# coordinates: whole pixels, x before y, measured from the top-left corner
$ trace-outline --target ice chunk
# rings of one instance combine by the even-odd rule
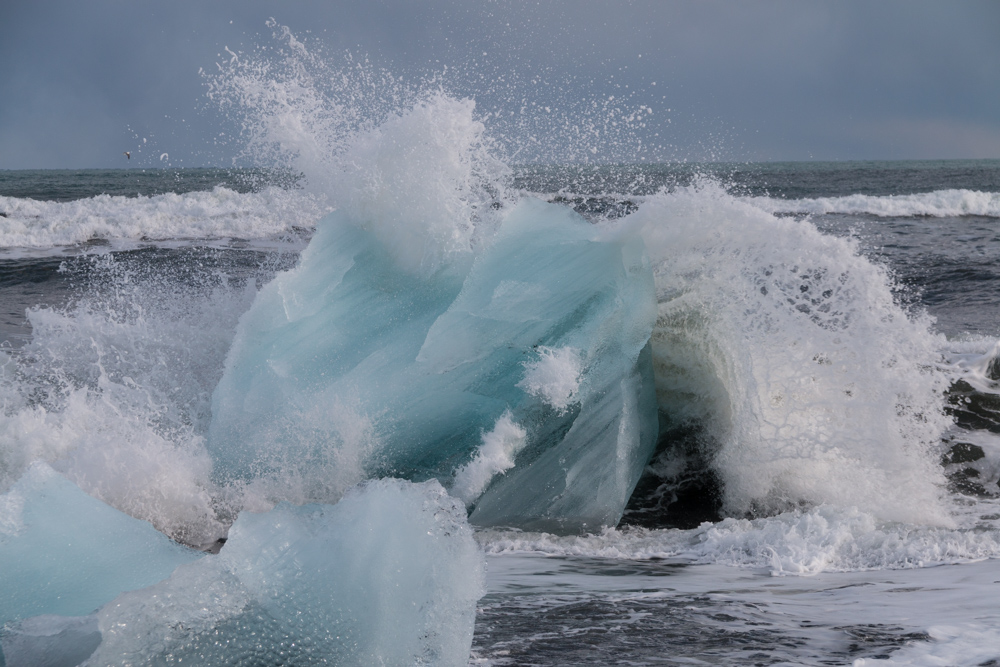
[[[464,508],[435,481],[418,484],[390,479],[369,482],[348,494],[336,505],[280,506],[264,514],[241,513],[220,553],[178,568],[170,578],[151,587],[123,594],[96,613],[101,642],[86,664],[236,664],[465,665],[469,659],[477,601],[485,592],[484,559],[466,520]],[[88,619],[79,619],[75,624],[88,629]],[[52,641],[35,644],[52,650]],[[72,619],[63,619],[61,625],[73,627]]]
[[[44,463],[34,463],[8,493],[0,497],[0,623],[46,614],[74,616],[90,613],[122,592],[147,586],[165,578],[179,565],[193,561],[203,555],[169,540],[146,522],[135,519],[89,496]]]
[[[96,616],[70,617],[42,615],[0,629],[0,642],[2,646],[0,664],[9,667],[76,667],[81,664],[91,655],[101,642],[101,637]]]
[[[605,383],[583,400],[579,412],[560,442],[541,453],[530,465],[518,466],[495,481],[477,502],[469,519],[474,523],[487,526],[511,525],[552,532],[589,531],[616,524],[655,445],[658,427],[651,352],[648,344],[642,350],[636,363],[625,376],[604,377]]]
[[[282,274],[262,289],[250,310],[242,317],[227,360],[225,373],[213,395],[208,445],[220,477],[249,479],[260,473],[286,470],[290,459],[330,477],[342,475],[333,452],[344,447],[373,448],[371,442],[349,442],[342,435],[342,426],[332,406],[361,404],[374,416],[399,390],[400,374],[411,364],[431,323],[446,309],[461,289],[461,276],[444,271],[422,281],[397,266],[374,236],[335,214],[321,221],[297,268]],[[340,486],[349,487],[359,480],[346,478]],[[382,384],[390,386],[380,395]]]
[[[657,310],[652,273],[640,238],[591,225],[567,208],[526,199],[508,214],[488,248],[481,249],[471,268],[457,260],[429,277],[417,277],[398,264],[377,238],[340,213],[324,219],[298,267],[267,285],[240,323],[224,375],[215,392],[208,446],[223,481],[295,474],[341,475],[334,453],[359,444],[347,442],[332,406],[348,401],[373,424],[374,441],[365,442],[365,475],[396,475],[414,480],[436,478],[448,486],[460,470],[486,472],[491,466],[474,466],[484,439],[505,412],[526,432],[524,444],[512,449],[514,467],[500,466],[470,487],[463,472],[455,489],[474,505],[473,522],[563,530],[591,529],[616,523],[655,443],[657,423],[651,360],[647,348]]]

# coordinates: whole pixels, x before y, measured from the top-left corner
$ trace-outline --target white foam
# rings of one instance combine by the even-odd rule
[[[338,206],[353,220],[372,230],[403,267],[414,273],[432,274],[455,254],[468,254],[489,240],[499,220],[489,205],[509,170],[488,153],[484,125],[474,117],[475,103],[469,99],[457,100],[441,94],[433,94],[402,113],[391,117],[372,131],[359,134],[337,158],[340,173],[333,179],[330,187]]]
[[[896,304],[886,272],[860,256],[852,241],[825,235],[808,222],[776,217],[752,204],[732,197],[716,184],[707,183],[654,196],[619,224],[641,226],[655,271],[660,314],[652,339],[658,398],[662,411],[678,422],[694,420],[708,428],[702,454],[722,480],[726,513],[737,516],[749,511],[768,513],[806,503],[855,507],[886,520],[951,525],[937,453],[940,438],[952,422],[943,412],[943,393],[949,382],[937,365],[944,339],[931,333],[928,320],[905,312]]]
[[[979,528],[951,529],[884,522],[857,509],[820,506],[807,511],[796,511],[758,520],[726,519],[716,524],[706,523],[693,530],[608,529],[595,535],[569,536],[507,531],[483,531],[476,536],[488,554],[531,552],[553,555],[638,560],[657,558],[683,559],[687,562],[767,569],[773,575],[813,575],[823,572],[845,572],[891,569],[908,569],[1000,557],[1000,536],[995,529],[985,532]]]
[[[910,642],[887,658],[864,658],[856,660],[852,663],[853,667],[861,667],[885,665],[905,665],[917,667],[945,667],[953,665],[985,665],[994,664],[1000,652],[1000,629],[970,623],[961,625],[936,625],[929,627],[927,631],[930,641]]]
[[[0,211],[7,215],[0,218],[0,248],[49,248],[79,244],[95,240],[147,240],[225,238],[268,238],[298,228],[310,228],[329,209],[319,198],[299,191],[270,187],[256,193],[240,193],[218,186],[211,191],[132,197],[102,195],[68,202],[50,202],[0,196]]]
[[[218,381],[237,318],[253,295],[253,290],[183,287],[157,274],[143,276],[135,266],[109,255],[96,259],[92,273],[107,283],[66,309],[31,308],[27,315],[33,330],[32,340],[14,355],[6,357],[0,384],[3,407],[0,419],[0,492],[34,460],[46,461],[92,495],[133,516],[147,520],[171,536],[193,544],[209,544],[224,533],[225,527],[216,514],[217,491],[210,480],[211,464],[199,434],[207,422],[211,390]]]
[[[524,379],[517,385],[533,396],[540,398],[558,411],[563,412],[577,400],[583,369],[583,362],[580,351],[570,347],[554,348],[540,346],[538,350],[539,356],[537,360],[524,363],[525,370]]]
[[[959,341],[949,341],[944,351],[947,363],[947,371],[956,379],[961,378],[979,392],[996,394],[1000,393],[1000,382],[991,376],[991,369],[1000,357],[1000,341],[991,337]]]
[[[516,454],[526,445],[526,430],[513,421],[512,415],[508,409],[497,421],[493,429],[482,436],[483,443],[477,452],[474,459],[456,471],[454,484],[450,493],[469,504],[481,495],[495,475],[503,473],[513,467]]]
[[[821,215],[835,213],[856,215],[863,214],[885,217],[911,217],[915,216],[948,217],[973,216],[1000,217],[1000,193],[976,191],[963,189],[951,189],[924,193],[905,195],[875,196],[858,194],[838,197],[787,200],[765,197],[747,198],[748,202],[761,209],[771,213]]]

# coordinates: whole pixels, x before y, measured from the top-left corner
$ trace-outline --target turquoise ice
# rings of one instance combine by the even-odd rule
[[[208,444],[220,481],[249,481],[263,477],[325,475],[350,481],[350,466],[359,477],[398,476],[417,481],[435,478],[468,503],[473,523],[572,531],[616,524],[656,441],[656,404],[648,342],[657,312],[653,276],[639,237],[592,225],[565,207],[526,199],[510,211],[488,246],[445,262],[427,276],[398,263],[385,244],[362,224],[336,212],[323,220],[298,266],[265,286],[240,322],[222,380],[215,390]]]
[[[485,591],[484,557],[473,537],[462,506],[435,481],[417,484],[387,479],[371,481],[348,492],[337,505],[280,505],[268,513],[241,513],[219,555],[207,555],[177,568],[169,578],[149,587],[124,593],[94,613],[83,617],[40,616],[10,626],[0,637],[8,667],[31,665],[124,664],[234,664],[467,665],[473,634],[477,602]]]
[[[194,561],[204,554],[175,543],[146,522],[131,517],[86,494],[75,485],[44,463],[38,462],[31,466],[10,491],[0,498],[0,624],[42,614],[73,616],[88,614],[123,592],[148,586],[169,576],[177,566]]]

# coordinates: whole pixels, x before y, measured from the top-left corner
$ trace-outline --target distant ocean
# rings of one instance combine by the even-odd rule
[[[654,452],[628,499],[619,525],[550,532],[527,523],[510,530],[484,520],[473,536],[486,558],[486,593],[476,604],[470,664],[1000,665],[1000,303],[1000,161],[515,166],[486,197],[499,221],[531,198],[577,212],[601,240],[636,233],[643,241],[657,306],[651,340],[659,425]],[[188,545],[216,552],[237,511],[269,509],[282,494],[211,472],[220,382],[249,344],[245,314],[274,279],[298,264],[321,218],[345,203],[318,193],[294,170],[139,169],[0,172],[0,331],[5,357],[0,385],[0,562],[32,528],[23,507],[35,506],[22,475],[40,460],[87,493]],[[30,664],[45,636],[52,664],[76,664],[95,650],[99,664],[318,664],[336,657],[296,647],[275,611],[221,613],[203,627],[176,612],[167,635],[112,634],[107,608],[96,616],[23,604],[0,635],[8,665]],[[564,413],[585,385],[572,385],[556,351],[548,354],[556,377],[537,391]],[[336,501],[343,489],[288,486],[283,493],[294,502]],[[391,448],[370,468],[421,481],[434,475],[406,470]],[[397,197],[371,215],[423,216],[424,203]],[[362,424],[389,439],[394,415],[374,412]],[[293,449],[259,474],[302,463]],[[152,601],[130,610],[159,628]],[[348,448],[341,408],[330,402],[330,416]],[[421,626],[421,641],[452,632],[452,627]],[[362,617],[371,628],[410,621]],[[420,197],[419,176],[412,176],[404,195]],[[62,613],[32,627],[23,618]],[[59,636],[76,649],[53,649]],[[61,618],[99,619],[68,626]],[[453,664],[436,652],[427,663]]]

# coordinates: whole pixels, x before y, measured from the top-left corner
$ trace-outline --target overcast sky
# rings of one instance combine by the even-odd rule
[[[479,110],[521,113],[526,95],[539,105],[561,104],[565,114],[612,95],[656,109],[641,131],[646,159],[801,160],[1000,158],[1000,2],[893,0],[867,1],[633,1],[471,2],[467,0],[355,0],[280,2],[245,0],[146,2],[139,0],[0,1],[0,169],[125,167],[123,150],[133,151],[139,164],[154,165],[164,151],[174,166],[229,165],[236,147],[214,145],[226,122],[207,102],[200,67],[211,72],[226,55],[224,47],[243,53],[274,46],[269,16],[332,59],[350,50],[403,77],[450,70],[445,84],[456,93],[476,98]],[[509,80],[506,94],[495,82]]]

